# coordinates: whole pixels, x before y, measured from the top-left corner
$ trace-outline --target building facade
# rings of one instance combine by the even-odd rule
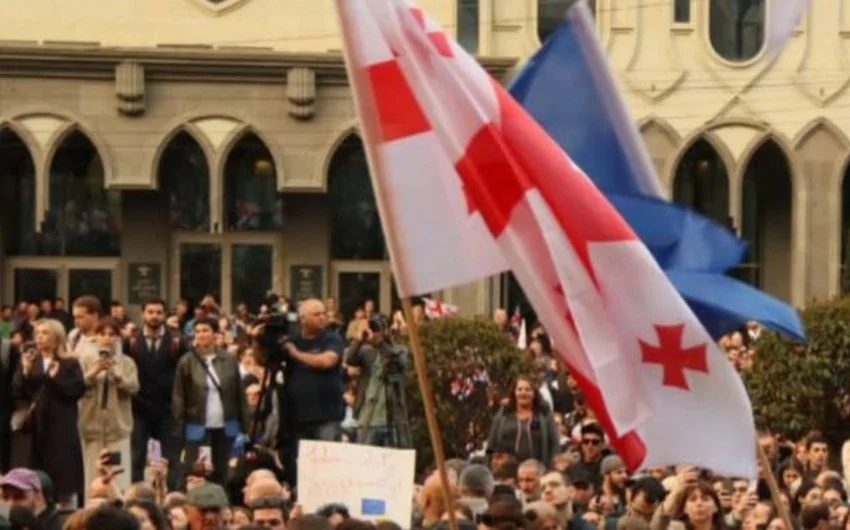
[[[332,0],[189,0],[8,2],[0,8],[0,220],[0,297],[4,303],[92,293],[136,307],[145,296],[197,300],[207,291],[216,295],[228,311],[241,301],[256,306],[268,289],[294,296],[336,296],[345,312],[369,297],[386,313],[395,303],[392,279],[346,77]],[[850,8],[827,2],[817,4],[777,62],[767,63],[761,50],[766,22],[764,0],[596,0],[598,30],[666,188],[672,196],[736,227],[753,245],[750,263],[736,273],[796,305],[840,292],[846,228],[844,175],[850,153],[846,55],[850,41]],[[429,0],[419,2],[499,79],[505,80],[556,26],[567,0]],[[510,282],[492,279],[442,293],[466,313],[482,313],[511,301]]]

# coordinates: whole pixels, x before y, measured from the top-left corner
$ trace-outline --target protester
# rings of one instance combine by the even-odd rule
[[[24,351],[20,370],[16,372],[13,387],[16,401],[27,403],[17,429],[20,438],[13,443],[26,444],[17,455],[13,455],[13,466],[34,469],[42,469],[53,479],[56,497],[64,504],[83,491],[83,470],[82,453],[78,425],[78,401],[85,393],[85,384],[80,362],[67,354],[65,329],[58,320],[46,319],[35,323],[35,349]]]
[[[136,364],[132,359],[122,354],[120,346],[120,326],[113,318],[100,320],[96,328],[97,343],[100,349],[98,357],[87,355],[80,359],[87,391],[79,401],[80,426],[83,448],[86,493],[88,497],[88,485],[98,474],[100,454],[104,451],[115,452],[114,465],[130,463],[130,436],[133,428],[132,399],[139,389]],[[122,474],[117,480],[120,488],[125,490],[130,484],[130,474]]]

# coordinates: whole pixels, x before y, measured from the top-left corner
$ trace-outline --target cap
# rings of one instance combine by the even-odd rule
[[[617,455],[609,455],[602,459],[600,467],[600,472],[602,476],[604,476],[612,472],[625,468],[625,466],[621,458]]]
[[[189,505],[203,510],[212,509],[221,509],[229,507],[229,500],[225,491],[221,486],[211,483],[206,483],[189,491],[187,495],[187,501]]]
[[[24,468],[16,468],[9,471],[0,481],[0,487],[6,486],[15,488],[22,491],[33,492],[41,491],[41,483],[37,474],[32,470]]]

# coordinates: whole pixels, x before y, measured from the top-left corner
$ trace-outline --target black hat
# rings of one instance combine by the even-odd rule
[[[381,315],[375,314],[368,321],[368,326],[370,331],[374,333],[386,333],[387,323]]]

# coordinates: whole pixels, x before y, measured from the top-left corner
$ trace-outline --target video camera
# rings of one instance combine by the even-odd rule
[[[269,308],[269,314],[260,317],[257,323],[265,325],[263,333],[256,338],[265,353],[265,362],[266,366],[278,365],[286,360],[286,352],[284,345],[297,330],[297,314],[281,311],[279,304],[279,296],[270,293],[262,302]]]

